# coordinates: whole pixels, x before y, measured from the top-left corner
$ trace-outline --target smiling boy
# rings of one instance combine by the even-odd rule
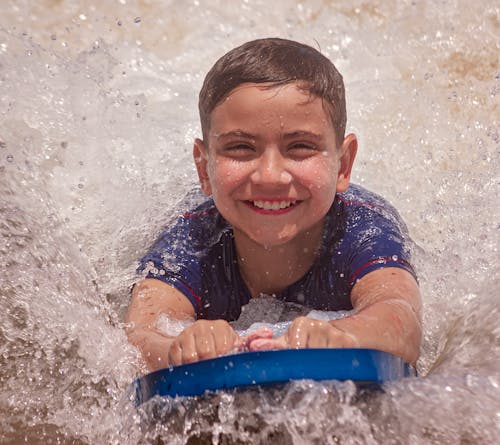
[[[399,355],[410,363],[415,363],[419,354],[421,334],[421,300],[405,239],[405,228],[394,209],[381,198],[357,186],[348,185],[358,141],[353,133],[345,136],[346,111],[342,77],[330,61],[311,47],[284,39],[261,39],[244,44],[223,56],[208,73],[201,91],[199,104],[203,138],[195,140],[193,153],[203,194],[209,197],[194,210],[179,217],[178,221],[162,235],[142,261],[145,278],[134,287],[128,315],[130,341],[139,347],[150,370],[215,357],[245,346],[250,350],[328,347],[356,347],[379,349]],[[242,339],[227,322],[238,319],[243,305],[262,295],[269,295],[320,310],[355,310],[352,315],[335,321],[320,321],[305,317],[296,318],[283,336],[273,339],[271,330],[263,329]],[[173,319],[196,321],[176,336],[169,336],[157,329],[158,317],[163,314]]]

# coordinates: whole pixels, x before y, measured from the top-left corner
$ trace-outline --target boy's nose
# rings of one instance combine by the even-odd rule
[[[280,153],[273,150],[265,151],[257,160],[257,163],[255,168],[251,175],[251,179],[253,183],[261,185],[287,185],[292,181],[292,177],[286,168],[286,161]]]

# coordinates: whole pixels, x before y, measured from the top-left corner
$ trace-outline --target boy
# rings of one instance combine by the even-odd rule
[[[421,300],[403,235],[405,229],[394,210],[379,197],[357,186],[348,186],[358,141],[352,133],[344,137],[346,120],[344,84],[341,76],[329,60],[311,47],[283,39],[261,39],[244,44],[223,56],[208,73],[201,91],[199,105],[203,139],[195,140],[193,152],[202,191],[209,198],[190,213],[182,215],[142,260],[145,278],[135,286],[127,319],[129,340],[138,347],[151,370],[214,357],[245,347],[251,350],[291,348],[373,348],[395,353],[414,365],[418,357],[421,335]],[[227,322],[238,318],[242,306],[262,295],[268,295],[319,310],[355,310],[353,315],[334,321],[321,321],[299,316],[283,336],[274,339],[270,330],[262,329],[242,339]],[[175,320],[195,321],[177,336],[169,336],[156,329],[161,313]]]

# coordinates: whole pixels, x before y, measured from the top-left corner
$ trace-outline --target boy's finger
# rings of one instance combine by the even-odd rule
[[[247,344],[250,351],[262,351],[267,350],[286,349],[288,346],[286,341],[283,336],[275,339],[269,338],[271,339],[260,338],[256,339],[251,342]]]
[[[260,328],[247,336],[245,341],[247,345],[253,341],[257,339],[272,339],[273,337],[273,331],[269,328]]]
[[[175,343],[170,346],[168,353],[168,361],[171,366],[176,366],[182,364],[182,349],[178,343]]]
[[[197,359],[199,360],[211,358],[216,356],[216,350],[215,341],[212,335],[198,335],[195,340],[196,344]]]
[[[233,345],[233,351],[236,352],[242,352],[246,347],[246,339],[236,334]]]
[[[218,356],[239,351],[241,349],[243,342],[241,338],[237,334],[233,329],[223,333],[215,338],[216,352]]]
[[[182,364],[192,363],[199,360],[195,339],[194,335],[186,335],[182,340],[181,346],[182,350]]]

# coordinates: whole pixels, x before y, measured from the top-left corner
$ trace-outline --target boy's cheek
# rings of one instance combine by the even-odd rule
[[[220,166],[217,168],[215,168],[209,171],[209,175],[212,191],[214,194],[218,191],[224,193],[229,193],[236,188],[248,181],[248,174],[244,173],[241,169],[235,168],[223,168]]]

